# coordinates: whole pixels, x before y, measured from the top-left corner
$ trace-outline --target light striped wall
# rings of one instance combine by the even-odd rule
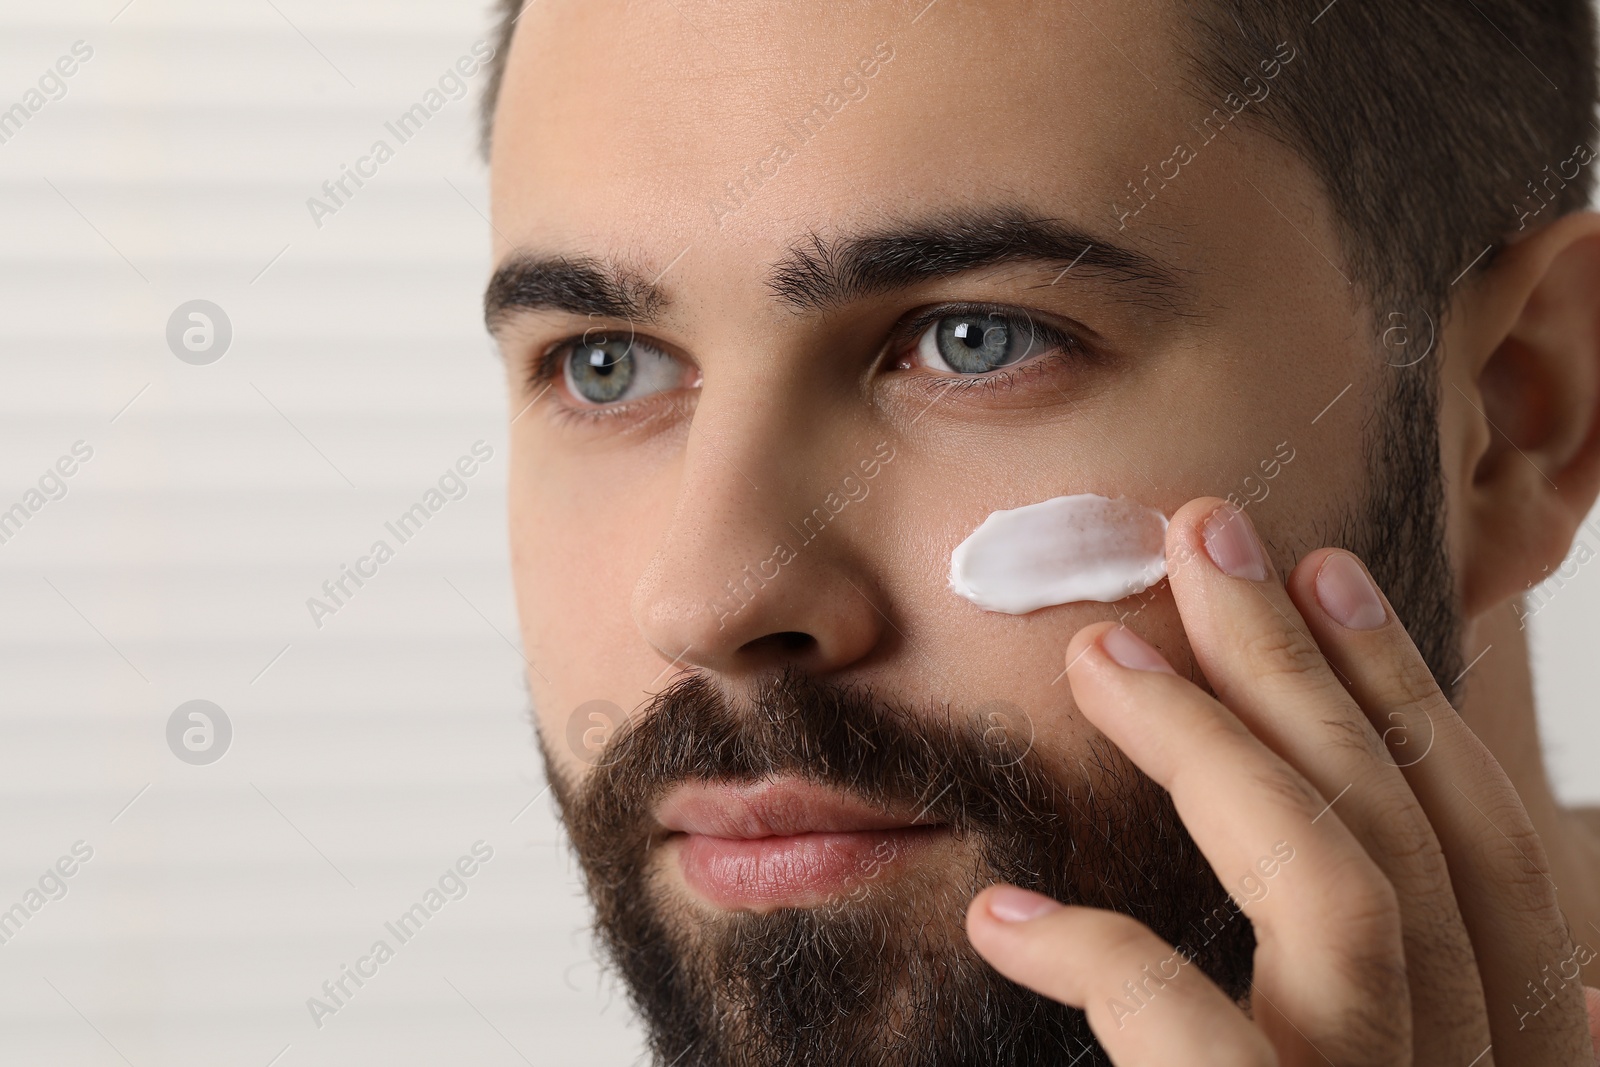
[[[477,311],[487,255],[485,173],[473,154],[473,99],[450,102],[406,145],[383,130],[487,31],[487,4],[415,0],[145,0],[3,1],[0,5],[0,109],[11,105],[81,39],[94,54],[0,150],[0,505],[7,508],[79,439],[94,454],[0,551],[0,909],[8,908],[80,839],[94,854],[0,951],[0,1064],[312,1066],[318,1064],[631,1064],[641,1046],[621,998],[600,980],[585,933],[586,911],[547,802],[526,716],[503,536],[503,387]],[[383,531],[479,439],[495,456],[337,614],[314,627],[304,602]],[[168,715],[191,698],[216,702],[234,725],[231,751],[210,767],[180,763],[163,739]],[[196,297],[220,304],[234,324],[230,350],[207,367],[179,362],[164,340],[169,313]],[[494,855],[407,945],[384,929],[480,839]],[[305,201],[383,136],[397,152],[343,209],[315,226]],[[305,1001],[383,936],[398,951],[318,1030]]]
[[[486,31],[485,5],[431,0],[59,0],[0,0],[0,109],[12,105],[80,39],[94,54],[0,151],[0,510],[10,506],[80,439],[94,454],[0,550],[0,910],[11,906],[81,839],[94,854],[0,951],[0,1063],[57,1065],[628,1064],[641,1054],[636,1026],[593,962],[576,880],[552,819],[526,721],[502,531],[504,456],[500,376],[478,321],[486,248],[484,172],[473,154],[472,101],[450,102],[340,211],[315,226],[305,200],[360,155]],[[1552,765],[1566,795],[1598,802],[1600,562],[1551,597],[1535,621]],[[315,628],[304,603],[480,439],[495,456],[344,608]],[[319,1030],[305,1004],[480,839],[495,851],[452,900]],[[231,751],[210,767],[182,764],[165,745],[167,717],[194,698],[216,702],[234,726]],[[193,298],[220,304],[234,325],[230,351],[207,367],[181,363],[166,347],[167,316]]]

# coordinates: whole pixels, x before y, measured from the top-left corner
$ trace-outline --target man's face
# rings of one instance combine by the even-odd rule
[[[1159,3],[632,4],[540,0],[520,20],[494,127],[493,183],[497,257],[616,263],[636,285],[523,276],[498,327],[511,379],[511,549],[540,739],[592,884],[598,868],[628,878],[672,962],[726,977],[715,956],[764,937],[801,937],[793,913],[809,908],[810,943],[830,929],[910,937],[904,925],[871,925],[841,890],[868,879],[874,901],[927,900],[940,884],[969,891],[1018,855],[992,846],[1031,809],[1006,805],[954,835],[927,834],[880,865],[856,847],[845,879],[777,874],[723,853],[706,860],[658,818],[669,787],[708,771],[742,784],[806,776],[804,737],[833,760],[815,777],[908,815],[917,770],[967,785],[1060,782],[1068,812],[1097,787],[1159,823],[1162,802],[1097,745],[1062,681],[1067,640],[1088,622],[1121,617],[1184,671],[1193,664],[1166,588],[1115,604],[1073,603],[1019,616],[986,613],[948,590],[949,553],[991,512],[1076,492],[1128,497],[1166,512],[1207,493],[1243,501],[1280,565],[1346,531],[1369,490],[1363,432],[1397,372],[1372,355],[1373,318],[1346,280],[1329,211],[1311,172],[1247,123],[1265,94],[1292,91],[1301,42],[1287,41],[1229,101],[1188,96],[1187,26]],[[968,755],[997,740],[1003,760],[846,765],[862,751],[795,707],[836,694],[860,686],[884,705],[925,715],[928,734]],[[1149,892],[1162,900],[1204,883],[1177,853],[1109,815],[1110,835],[1060,833],[1088,864],[1155,847]],[[929,958],[960,950],[960,895],[935,915]],[[616,706],[634,717],[633,747],[596,759]],[[847,700],[887,747],[920,735]],[[737,757],[707,738],[714,726],[738,734]],[[684,677],[693,687],[675,703],[651,698]],[[1137,883],[1108,891],[1113,902],[1145,892]]]

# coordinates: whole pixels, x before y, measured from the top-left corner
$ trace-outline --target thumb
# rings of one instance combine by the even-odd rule
[[[1584,986],[1589,1031],[1596,1056],[1597,1063],[1600,1063],[1600,990],[1595,987]]]

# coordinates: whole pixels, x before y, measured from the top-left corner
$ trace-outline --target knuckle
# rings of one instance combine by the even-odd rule
[[[1400,949],[1402,924],[1399,896],[1393,885],[1370,859],[1363,857],[1335,866],[1321,882],[1321,913],[1338,928],[1352,955],[1372,959],[1385,958]]]
[[[1259,788],[1292,808],[1314,816],[1324,808],[1326,802],[1304,778],[1286,764],[1273,763],[1255,773],[1255,780]]]
[[[1344,920],[1354,926],[1362,926],[1381,931],[1386,935],[1395,932],[1399,926],[1399,906],[1398,895],[1391,884],[1374,868],[1371,875],[1352,878],[1344,896]]]
[[[1409,867],[1420,867],[1441,873],[1445,870],[1444,853],[1439,839],[1426,815],[1407,794],[1381,801],[1375,805],[1369,820],[1368,828],[1383,856]]]
[[[1460,922],[1460,915],[1445,853],[1439,838],[1423,813],[1400,805],[1385,805],[1365,818],[1359,833],[1374,860],[1396,891],[1401,901],[1400,908],[1412,916],[1425,915],[1433,928],[1446,928]]]
[[[1311,685],[1321,689],[1335,682],[1319,648],[1296,628],[1281,629],[1272,627],[1245,640],[1242,647],[1244,657],[1258,678],[1291,683],[1301,687]]]
[[[1382,852],[1390,868],[1420,888],[1430,885],[1448,887],[1448,868],[1442,847],[1431,827],[1425,824],[1419,826],[1412,818],[1394,820],[1384,828],[1381,843]]]
[[[1506,886],[1533,907],[1556,909],[1556,892],[1550,877],[1550,867],[1542,839],[1519,807],[1515,815],[1506,814],[1497,824],[1501,831],[1490,839],[1485,837],[1488,867],[1496,872]]]
[[[1348,960],[1340,967],[1343,988],[1349,991],[1341,1000],[1339,1013],[1341,1029],[1337,1044],[1329,1051],[1335,1062],[1374,1062],[1373,1053],[1381,1049],[1384,1057],[1380,1062],[1411,1062],[1409,1054],[1414,1039],[1409,986],[1404,959],[1396,958]]]
[[[1427,710],[1444,701],[1443,694],[1430,668],[1415,654],[1400,656],[1390,675],[1388,703],[1404,708],[1415,708]]]
[[[1327,733],[1323,741],[1332,746],[1349,751],[1360,757],[1389,762],[1385,746],[1368,721],[1357,712],[1353,711],[1348,716],[1321,719],[1321,724]]]

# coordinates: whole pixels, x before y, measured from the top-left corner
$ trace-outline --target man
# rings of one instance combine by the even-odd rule
[[[1600,852],[1591,816],[1559,807],[1541,767],[1519,597],[1564,559],[1600,489],[1600,215],[1582,210],[1594,180],[1595,23],[1582,2],[1291,0],[639,4],[545,0],[504,11],[489,117],[496,267],[486,311],[510,372],[512,560],[541,748],[596,909],[599,931],[665,1064],[1592,1064],[1582,982],[1600,983]],[[1074,602],[1016,615],[981,610],[948,587],[950,553],[990,512],[1091,492],[1167,515],[1166,582],[1115,603]]]

